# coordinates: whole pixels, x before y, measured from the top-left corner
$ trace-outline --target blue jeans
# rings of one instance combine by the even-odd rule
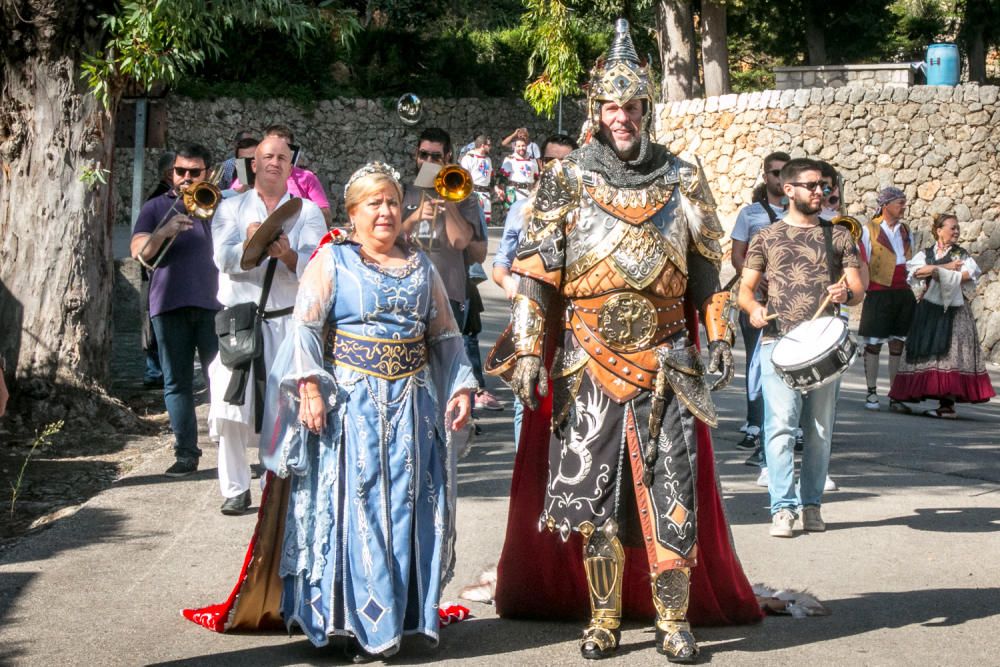
[[[750,369],[757,343],[762,330],[752,326],[749,320],[749,316],[742,312],[738,317],[746,354],[746,375],[749,376]],[[751,400],[748,393],[747,400],[747,410],[746,421],[748,425],[762,428],[764,411],[763,396],[759,396],[755,399]]]
[[[521,427],[523,419],[523,414],[524,410],[523,405],[519,399],[515,396],[514,401],[514,438],[515,452],[517,451],[521,432]]]
[[[479,345],[478,334],[470,335],[470,334],[463,335],[466,353],[471,366],[473,374],[479,386],[480,390],[485,390],[486,386]]]
[[[218,340],[214,328],[215,311],[194,307],[182,307],[153,317],[152,321],[159,348],[160,362],[164,377],[164,399],[175,441],[174,447],[176,459],[198,459],[202,452],[197,445],[198,433],[193,394],[194,356],[197,349],[206,383],[208,385],[208,366],[218,353]]]
[[[160,364],[158,349],[154,349],[145,351],[145,368],[143,381],[148,383],[162,381],[163,375]]]
[[[784,508],[796,512],[798,507],[820,506],[829,464],[838,383],[833,382],[804,394],[789,387],[776,373],[771,358],[775,344],[769,343],[761,346],[760,355],[764,401],[764,425],[766,460],[769,473],[769,490],[772,515]],[[797,495],[794,480],[794,451],[795,431],[800,425],[803,430],[804,448],[801,463],[799,491]]]

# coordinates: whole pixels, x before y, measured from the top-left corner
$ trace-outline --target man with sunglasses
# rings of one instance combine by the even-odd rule
[[[731,262],[738,275],[742,272],[749,244],[760,230],[783,218],[785,214],[785,198],[780,179],[780,170],[791,158],[786,152],[776,151],[765,156],[763,163],[763,176],[764,192],[762,197],[741,209],[738,214],[731,236]],[[747,402],[745,436],[736,446],[753,451],[745,463],[752,466],[763,465],[763,456],[760,438],[764,412],[763,397],[759,396],[751,400],[748,391]],[[746,354],[746,368],[748,376],[761,331],[750,324],[748,315],[741,312],[738,317]],[[762,302],[766,300],[765,289],[760,288],[756,297]],[[761,480],[766,479],[766,473],[761,472]]]
[[[403,206],[403,231],[423,248],[439,273],[450,301],[459,329],[463,329],[466,317],[467,285],[467,254],[463,252],[473,244],[481,256],[468,258],[481,263],[485,258],[485,240],[479,232],[481,211],[476,197],[471,196],[458,203],[443,200],[434,189],[410,185],[405,188]],[[416,170],[418,174],[425,163],[430,162],[441,165],[450,164],[452,157],[451,136],[441,128],[429,127],[422,131],[415,154]]]
[[[131,239],[131,255],[146,267],[152,267],[163,252],[156,269],[151,271],[149,294],[149,311],[157,343],[164,384],[164,398],[174,438],[175,463],[164,474],[173,477],[181,477],[196,472],[201,452],[197,444],[198,432],[193,395],[194,361],[196,351],[208,384],[207,370],[219,350],[214,328],[214,316],[221,307],[217,299],[218,271],[213,261],[211,228],[208,221],[194,220],[186,212],[180,195],[183,189],[206,179],[210,155],[204,146],[188,143],[177,150],[172,169],[172,189],[148,201],[141,210]]]
[[[836,304],[854,305],[864,300],[864,288],[859,270],[857,247],[846,230],[839,226],[831,227],[829,241],[818,217],[822,204],[824,186],[820,165],[814,160],[799,158],[787,162],[780,173],[783,190],[789,201],[789,209],[784,219],[763,229],[750,244],[741,278],[739,306],[749,316],[751,325],[763,331],[759,354],[762,392],[765,406],[764,432],[772,520],[769,534],[776,537],[792,537],[794,524],[801,507],[803,528],[807,531],[825,531],[820,507],[828,470],[837,390],[837,383],[830,383],[804,394],[788,386],[776,372],[771,359],[775,342],[799,324],[812,318],[825,298],[830,297],[827,314],[832,314]],[[795,433],[800,424],[805,435],[798,493],[794,480],[794,455]],[[763,278],[769,282],[767,306],[757,300],[755,290]],[[846,278],[831,284],[831,271]]]

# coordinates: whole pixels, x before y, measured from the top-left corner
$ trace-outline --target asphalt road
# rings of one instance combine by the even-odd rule
[[[812,591],[832,611],[828,617],[800,619],[775,615],[754,626],[696,629],[705,662],[720,665],[799,664],[929,665],[1000,664],[1000,574],[995,564],[1000,542],[1000,403],[960,407],[961,418],[954,422],[863,410],[864,384],[860,362],[844,378],[830,472],[842,489],[825,497],[824,512],[829,531],[783,540],[769,537],[766,490],[755,487],[756,470],[742,465],[746,453],[734,447],[744,412],[742,375],[716,398],[723,420],[714,437],[722,487],[737,549],[751,581]],[[337,654],[313,648],[301,635],[218,635],[195,626],[180,617],[179,609],[224,600],[232,585],[254,524],[254,516],[222,517],[214,464],[215,447],[205,443],[204,469],[191,478],[176,480],[160,475],[173,458],[166,438],[162,447],[125,478],[43,532],[28,537],[0,557],[0,665],[317,665],[337,662]],[[484,432],[460,466],[458,570],[443,599],[455,601],[458,590],[497,560],[504,533],[513,449],[509,390],[492,386],[509,408],[482,418]],[[443,629],[441,645],[435,650],[413,640],[391,661],[400,665],[440,661],[468,665],[580,665],[577,624],[498,620],[489,605],[469,603],[475,618]],[[610,664],[663,664],[665,659],[654,652],[650,628],[627,624],[620,654]],[[507,318],[500,291],[488,283],[483,289],[488,309],[483,354]],[[1000,369],[990,366],[996,387]]]

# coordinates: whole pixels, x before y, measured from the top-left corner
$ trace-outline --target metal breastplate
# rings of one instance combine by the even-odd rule
[[[584,187],[580,196],[580,205],[567,228],[565,244],[565,265],[564,284],[571,284],[603,261],[633,289],[643,290],[659,277],[668,261],[686,275],[686,256],[683,249],[688,246],[688,233],[676,190],[671,185],[661,185],[656,188],[656,194],[667,199],[642,208],[619,208],[612,197],[609,202],[598,202],[593,194],[601,195],[602,185]]]

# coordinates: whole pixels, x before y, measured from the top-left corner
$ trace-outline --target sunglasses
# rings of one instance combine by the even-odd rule
[[[811,182],[789,182],[788,184],[798,187],[804,188],[810,191],[814,191],[818,189],[822,192],[826,189],[826,185],[821,181],[815,181]]]
[[[419,158],[423,160],[442,161],[445,155],[441,152],[432,152],[420,149],[418,153]]]
[[[778,178],[780,174],[781,169],[772,169],[765,172],[775,178]]]
[[[176,165],[173,169],[175,174],[179,177],[183,177],[187,174],[194,178],[198,178],[206,170],[203,168],[194,168],[176,167]]]

